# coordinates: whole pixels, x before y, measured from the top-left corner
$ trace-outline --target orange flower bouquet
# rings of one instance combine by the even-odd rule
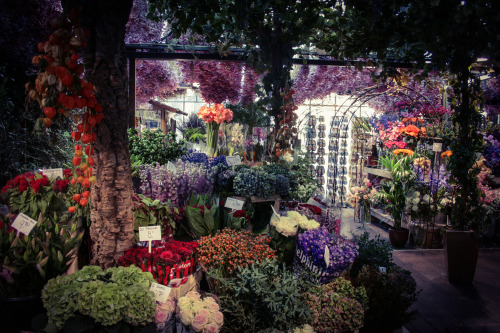
[[[207,126],[207,141],[208,155],[213,156],[217,156],[217,148],[219,128],[221,123],[225,122],[229,123],[233,117],[233,112],[222,105],[217,103],[210,107],[204,106],[201,107],[198,113],[198,117],[206,122]]]

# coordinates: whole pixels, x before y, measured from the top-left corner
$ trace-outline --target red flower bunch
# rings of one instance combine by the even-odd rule
[[[237,231],[229,229],[225,229],[213,236],[201,237],[198,246],[198,258],[205,268],[219,268],[224,275],[230,276],[237,272],[238,266],[242,267],[267,258],[271,259],[275,257],[275,251],[269,247],[270,238],[262,236],[255,236],[247,231]]]
[[[8,181],[1,191],[2,194],[6,193],[9,189],[18,189],[22,193],[27,190],[31,188],[35,194],[39,194],[43,187],[49,186],[50,182],[48,178],[41,173],[37,177],[37,174],[32,172],[28,172],[21,175],[17,175],[15,178]],[[62,171],[65,179],[55,181],[53,188],[55,192],[62,192],[66,191],[70,178],[72,174],[70,169],[66,169]]]
[[[322,211],[322,209],[314,205],[309,204],[305,203],[303,203],[298,205],[299,209],[299,210],[304,209],[306,209],[310,211],[316,215],[321,215]]]
[[[131,249],[126,250],[123,256],[118,259],[118,265],[127,267],[131,265],[135,265],[145,271],[151,272],[158,283],[168,284],[171,279],[185,277],[192,273],[195,263],[194,256],[198,245],[197,242],[188,242],[172,241],[166,242],[162,241],[154,241],[152,245],[151,253],[148,252],[148,247],[142,246],[137,246]]]
[[[385,142],[384,141],[384,146],[390,149],[394,147],[394,146],[400,149],[404,149],[407,145],[408,144],[402,141],[394,141],[390,140]]]

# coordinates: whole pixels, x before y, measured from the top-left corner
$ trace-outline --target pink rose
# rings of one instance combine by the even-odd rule
[[[219,327],[214,323],[208,323],[210,324],[206,325],[203,331],[205,333],[217,333],[219,331]]]
[[[187,293],[186,296],[187,297],[192,301],[194,301],[200,299],[200,294],[198,292],[194,291],[191,291]]]
[[[219,305],[215,302],[206,302],[206,304],[208,304],[209,311],[212,312],[216,312],[220,310]]]
[[[168,313],[166,312],[157,312],[155,316],[155,323],[157,323],[157,324],[166,322],[166,321],[168,317]]]
[[[223,316],[222,312],[218,311],[214,313],[213,317],[216,324],[220,327],[223,325]]]
[[[193,319],[191,323],[191,327],[197,332],[201,332],[208,323],[209,313],[206,309],[201,309],[196,315]]]

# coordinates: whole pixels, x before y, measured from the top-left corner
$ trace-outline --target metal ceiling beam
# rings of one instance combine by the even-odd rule
[[[247,50],[240,48],[230,48],[226,55],[222,56],[214,47],[206,46],[174,46],[162,44],[126,44],[126,54],[128,58],[133,59],[156,60],[185,61],[198,60],[211,61],[246,61],[247,55]],[[302,53],[302,57],[293,58],[293,63],[297,65],[317,65],[338,66],[342,67],[351,66],[374,66],[376,60],[335,60],[330,57],[316,53]],[[413,63],[389,61],[385,63],[391,67],[400,68],[414,68]],[[313,59],[303,57],[314,57]]]

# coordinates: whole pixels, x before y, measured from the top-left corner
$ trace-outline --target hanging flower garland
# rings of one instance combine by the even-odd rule
[[[82,193],[73,197],[77,204],[84,207],[88,204],[90,185],[96,182],[96,178],[93,174],[92,168],[95,164],[93,157],[94,151],[93,145],[96,139],[96,127],[104,117],[102,106],[98,103],[94,93],[94,86],[82,78],[83,68],[77,50],[87,45],[84,39],[85,33],[82,28],[72,26],[66,18],[60,17],[52,21],[53,32],[49,37],[49,41],[38,43],[38,49],[41,54],[33,57],[32,62],[38,66],[39,73],[34,86],[28,85],[29,97],[38,102],[45,117],[41,118],[48,129],[55,120],[65,117],[69,117],[73,112],[73,120],[77,125],[71,136],[75,142],[75,154],[72,161],[74,168],[71,184],[77,187],[77,191]],[[76,212],[77,207],[73,206],[68,209],[71,213]]]
[[[295,111],[299,108],[294,103],[293,96],[295,92],[294,89],[290,89],[287,87],[280,93],[283,99],[283,106],[280,107],[280,112],[278,115],[279,123],[280,127],[277,132],[275,148],[277,158],[282,154],[285,155],[286,153],[293,154],[292,146],[297,137],[297,121],[298,117]]]

